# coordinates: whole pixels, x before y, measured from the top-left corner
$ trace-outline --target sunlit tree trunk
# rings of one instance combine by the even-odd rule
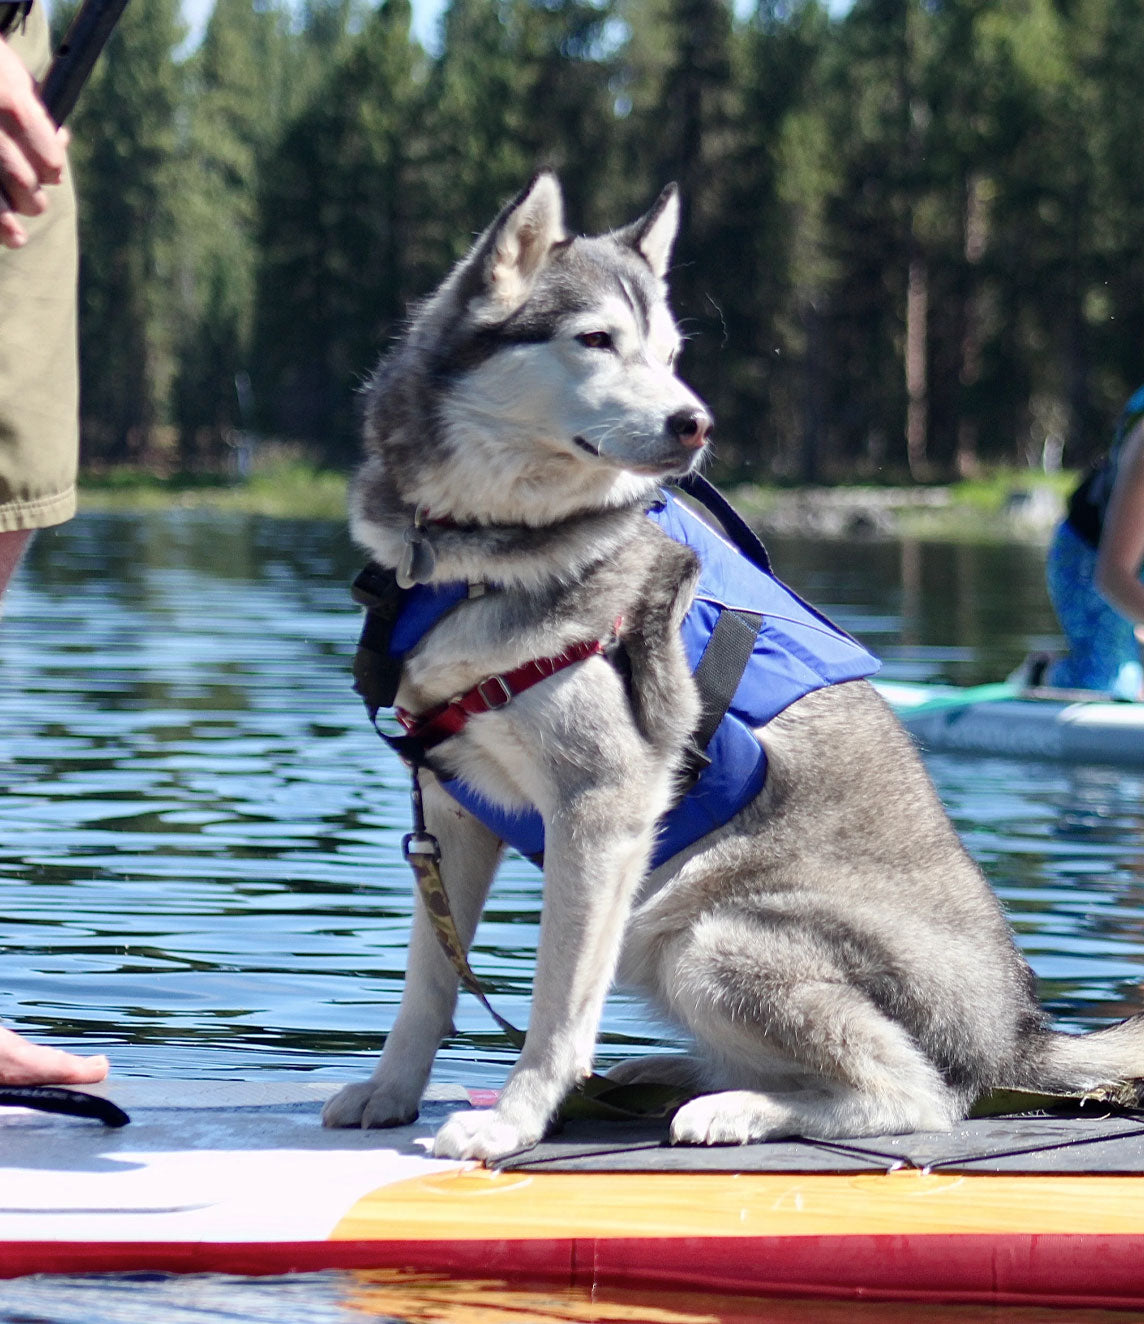
[[[982,177],[971,173],[966,182],[965,193],[963,254],[967,275],[967,286],[964,300],[959,379],[961,390],[961,405],[958,416],[955,464],[960,477],[971,477],[979,470],[978,450],[979,428],[973,393],[980,380],[982,368],[983,333],[980,282],[980,268],[987,244],[987,215]]]
[[[916,480],[925,479],[928,469],[928,369],[927,364],[928,342],[927,332],[928,312],[928,272],[924,258],[916,252],[909,263],[906,304],[906,332],[905,365],[907,400],[906,436],[908,465],[912,477]]]

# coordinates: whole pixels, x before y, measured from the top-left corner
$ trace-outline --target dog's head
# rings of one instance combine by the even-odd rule
[[[407,499],[461,519],[531,521],[557,517],[577,508],[625,503],[656,482],[689,472],[705,448],[713,420],[705,405],[674,373],[681,338],[666,302],[665,275],[678,225],[679,207],[676,187],[668,187],[645,216],[602,237],[570,237],[564,229],[561,191],[554,175],[544,171],[497,217],[436,293],[416,312],[405,339],[367,388],[367,442],[376,455],[403,466],[403,474],[389,473]],[[409,437],[410,424],[421,428],[420,437]]]

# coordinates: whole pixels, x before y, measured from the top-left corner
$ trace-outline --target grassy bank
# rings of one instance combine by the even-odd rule
[[[729,484],[727,491],[744,515],[763,530],[778,534],[848,537],[870,535],[966,539],[1043,537],[1056,521],[1076,475],[1068,473],[1047,475],[1033,470],[1000,470],[973,480],[944,485],[857,485],[810,488]],[[284,460],[260,466],[246,478],[230,475],[173,475],[166,477],[127,468],[81,477],[81,509],[151,510],[173,508],[202,508],[286,518],[345,519],[347,475],[299,460]]]
[[[232,475],[173,474],[169,476],[123,467],[100,474],[80,474],[80,510],[148,510],[178,508],[196,508],[288,518],[324,518],[344,520],[346,512],[346,474],[299,461],[286,461],[259,467],[247,477]]]
[[[947,484],[882,485],[862,484],[807,488],[750,485],[731,488],[731,499],[749,521],[774,534],[850,538],[858,536],[910,537],[962,541],[1044,540],[1058,522],[1078,475],[1068,472],[1047,474],[1034,470],[1009,469],[991,472],[974,479]]]

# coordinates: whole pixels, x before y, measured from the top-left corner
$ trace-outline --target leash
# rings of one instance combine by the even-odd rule
[[[515,691],[502,680],[500,690],[484,695],[483,689],[499,678],[490,677],[470,691],[470,710],[461,709],[461,699],[440,706],[424,719],[426,729],[420,732],[416,718],[408,722],[409,735],[392,737],[379,726],[378,713],[394,705],[402,664],[389,653],[389,639],[406,596],[396,573],[371,562],[356,576],[352,591],[354,599],[367,610],[353,668],[355,690],[362,698],[375,731],[398,755],[410,770],[412,831],[403,837],[402,850],[414,876],[419,896],[436,938],[464,986],[482,1004],[516,1049],[523,1047],[526,1035],[494,1009],[471,966],[455,923],[441,873],[441,849],[439,841],[427,830],[420,779],[427,745],[445,739],[485,699],[485,711],[509,701]],[[513,677],[534,684],[544,677],[539,672],[531,679]]]
[[[477,998],[517,1050],[524,1047],[525,1034],[500,1014],[492,1005],[468,961],[464,945],[457,930],[440,870],[441,854],[440,842],[426,829],[418,764],[410,766],[413,830],[403,838],[402,847],[404,857],[411,867],[421,900],[438,942],[447,956],[465,988]]]

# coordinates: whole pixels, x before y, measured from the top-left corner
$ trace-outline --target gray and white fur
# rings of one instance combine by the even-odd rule
[[[620,1081],[668,1080],[696,1091],[671,1122],[676,1143],[734,1143],[792,1135],[847,1137],[948,1128],[990,1087],[1073,1090],[1144,1076],[1144,1017],[1080,1037],[1051,1032],[995,895],[958,840],[909,738],[868,682],[855,680],[809,694],[757,732],[770,764],[765,790],[726,826],[649,875],[656,822],[672,802],[699,705],[678,632],[697,580],[693,553],[656,529],[642,511],[660,482],[686,472],[703,457],[712,424],[708,410],[673,371],[680,341],[663,284],[678,223],[677,192],[669,187],[641,220],[603,237],[569,237],[556,178],[543,172],[499,216],[421,309],[366,388],[366,457],[352,489],[352,533],[382,566],[401,566],[412,529],[428,546],[417,573],[428,582],[472,581],[486,587],[451,611],[407,657],[397,703],[417,714],[493,675],[617,630],[631,665],[626,678],[603,655],[587,658],[479,717],[433,752],[440,766],[500,805],[538,808],[546,830],[542,921],[528,1038],[495,1108],[455,1113],[435,1137],[437,1155],[492,1159],[531,1145],[545,1133],[567,1091],[590,1072],[603,999],[617,975],[679,1026],[689,1052],[624,1063],[610,1073]],[[372,1077],[342,1089],[325,1108],[326,1125],[380,1127],[414,1118],[440,1040],[449,1032],[459,982],[417,903],[401,1008]],[[464,943],[472,940],[503,844],[424,774],[425,817],[443,849],[443,878]]]

